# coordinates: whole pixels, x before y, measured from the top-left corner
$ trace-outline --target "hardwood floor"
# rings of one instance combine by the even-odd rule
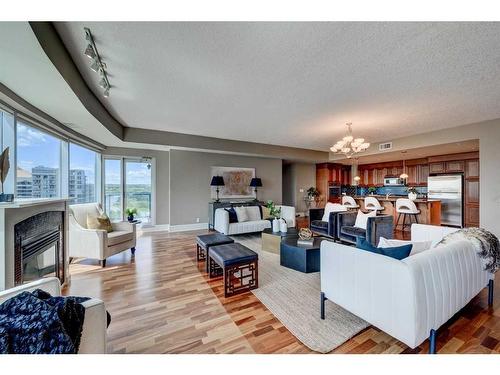
[[[179,233],[153,232],[139,237],[135,258],[128,252],[109,258],[105,269],[100,268],[96,261],[85,260],[71,265],[72,283],[64,290],[65,294],[94,296],[103,300],[113,320],[108,330],[108,353],[312,353],[309,349],[299,342],[251,292],[224,299],[221,279],[208,280],[201,263],[195,261],[195,236],[204,231]],[[438,353],[500,353],[500,291],[496,287],[494,308],[488,308],[486,288],[449,323],[438,332]],[[336,349],[332,353],[426,353],[428,349],[427,341],[414,350],[374,327],[369,327]]]

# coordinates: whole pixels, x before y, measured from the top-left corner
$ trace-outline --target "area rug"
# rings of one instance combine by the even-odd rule
[[[261,235],[240,235],[231,237],[236,241],[259,253],[259,288],[251,291],[297,339],[314,351],[322,353],[328,353],[370,325],[363,320],[330,301],[326,301],[326,320],[320,320],[320,272],[307,274],[296,271],[280,266],[280,255],[261,250]]]

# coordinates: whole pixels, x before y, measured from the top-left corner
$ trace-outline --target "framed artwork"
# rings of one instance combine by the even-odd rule
[[[255,177],[255,168],[229,167],[219,167],[213,166],[211,169],[211,176],[222,176],[224,180],[225,186],[220,187],[220,192],[219,197],[221,198],[230,199],[255,198],[254,188],[250,187],[251,179]],[[212,188],[211,194],[212,198],[216,198],[215,188]]]

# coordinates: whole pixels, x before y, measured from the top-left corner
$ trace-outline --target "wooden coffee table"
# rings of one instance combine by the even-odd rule
[[[283,238],[298,238],[298,233],[297,229],[293,228],[288,228],[288,231],[286,233],[278,232],[274,232],[269,228],[263,230],[262,235],[262,250],[276,254],[280,254],[280,248],[281,242]]]

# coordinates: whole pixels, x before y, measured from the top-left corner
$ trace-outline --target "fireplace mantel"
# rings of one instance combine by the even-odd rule
[[[16,224],[35,215],[46,212],[53,211],[59,211],[64,213],[64,238],[67,239],[68,235],[68,200],[60,198],[56,199],[44,198],[39,199],[20,199],[13,202],[5,203],[0,203],[0,291],[6,289],[13,287],[15,284],[14,274],[15,262],[15,243],[14,228]],[[67,240],[63,240],[63,249],[65,256],[65,263],[64,265],[66,278],[63,282],[68,282],[68,262]]]

